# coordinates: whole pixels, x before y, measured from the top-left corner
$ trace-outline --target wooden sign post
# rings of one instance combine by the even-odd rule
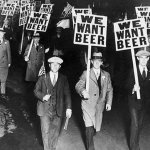
[[[88,56],[87,69],[86,86],[86,90],[89,91],[89,80],[90,72],[91,54],[91,50],[92,46],[97,46],[106,47],[106,40],[107,22],[107,18],[106,16],[102,16],[89,14],[79,14],[81,13],[77,14],[75,26],[74,39],[74,44],[87,45],[88,45]],[[83,9],[82,11],[84,12]]]

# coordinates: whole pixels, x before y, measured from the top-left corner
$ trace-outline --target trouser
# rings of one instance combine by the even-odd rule
[[[6,92],[6,82],[1,82],[1,94],[5,94]]]
[[[40,117],[41,125],[42,138],[43,140],[44,150],[54,150],[56,147],[60,131],[61,127],[61,118],[56,116],[52,119],[48,116],[42,116]]]
[[[144,109],[140,109],[140,110],[134,108],[130,108],[131,121],[130,132],[130,150],[140,150],[139,143],[140,133],[142,128],[142,124],[145,112],[145,111]]]
[[[94,146],[94,142],[93,138],[94,134],[94,127],[92,126],[88,127],[86,127],[86,146],[87,150],[95,150]]]

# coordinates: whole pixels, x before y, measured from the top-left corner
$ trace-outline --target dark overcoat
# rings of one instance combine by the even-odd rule
[[[27,63],[26,75],[25,80],[28,81],[34,81],[36,82],[38,78],[39,71],[44,61],[45,57],[44,47],[41,43],[38,47],[37,49],[33,43],[31,50],[31,52],[29,56],[29,61]],[[29,50],[30,44],[29,44],[26,49],[25,52],[25,54],[23,55],[27,56]]]

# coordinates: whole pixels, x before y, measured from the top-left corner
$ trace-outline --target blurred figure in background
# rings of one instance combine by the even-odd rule
[[[6,94],[6,82],[8,74],[8,70],[11,65],[11,53],[9,41],[4,38],[5,37],[4,34],[5,36],[5,31],[1,30],[0,31],[0,74],[1,90],[1,97],[7,100],[8,100],[8,96]]]
[[[41,43],[40,45],[40,35],[41,34],[37,33],[33,35],[33,43],[31,49],[31,51],[29,56],[28,58],[29,47],[30,49],[30,44],[28,44],[24,54],[25,58],[26,63],[27,61],[27,65],[26,74],[25,81],[36,82],[38,78],[39,71],[45,59],[45,52],[44,47]]]

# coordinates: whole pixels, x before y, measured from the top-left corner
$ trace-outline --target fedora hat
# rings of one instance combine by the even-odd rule
[[[60,57],[56,56],[54,56],[48,59],[49,64],[50,63],[55,63],[62,64],[63,62],[63,61]]]
[[[140,49],[136,54],[137,57],[144,56],[150,56],[150,52],[147,51],[142,49],[143,50]]]
[[[39,33],[35,33],[33,36],[33,38],[39,37],[40,39],[40,34]]]
[[[100,52],[93,52],[92,59],[102,59],[103,57],[102,58],[102,53]]]

